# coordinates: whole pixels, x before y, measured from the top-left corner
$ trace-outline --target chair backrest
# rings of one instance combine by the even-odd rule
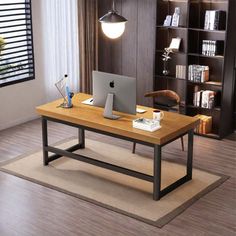
[[[179,95],[175,92],[171,90],[158,90],[160,91],[156,91],[148,93],[145,94],[145,97],[154,97],[152,98],[159,97],[167,97],[176,101],[176,103],[180,104],[178,103],[180,103],[180,99]]]
[[[177,111],[178,110],[179,111],[180,100],[180,96],[175,92],[171,90],[158,90],[160,91],[155,91],[148,93],[145,94],[145,97],[149,97],[153,98],[153,104],[157,104],[155,103],[155,99],[162,98],[166,98],[171,100],[174,101],[175,105],[179,106],[178,107]],[[168,108],[170,108],[169,106]]]

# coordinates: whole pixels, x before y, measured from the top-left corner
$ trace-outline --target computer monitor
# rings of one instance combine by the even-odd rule
[[[131,77],[123,76],[115,74],[106,73],[97,71],[93,71],[93,105],[103,107],[105,107],[104,113],[104,117],[111,119],[118,119],[118,116],[112,114],[112,110],[132,114],[136,114],[136,79]]]

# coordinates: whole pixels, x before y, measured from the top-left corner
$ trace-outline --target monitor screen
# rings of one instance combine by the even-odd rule
[[[131,77],[124,76],[96,71],[93,71],[93,105],[97,106],[104,107],[109,93],[114,95],[113,110],[126,113],[132,114],[136,114],[136,79]]]

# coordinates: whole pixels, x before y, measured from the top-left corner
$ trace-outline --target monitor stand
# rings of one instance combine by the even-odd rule
[[[112,111],[113,111],[114,95],[115,94],[109,93],[108,93],[107,97],[104,111],[103,115],[104,117],[109,119],[116,120],[120,118],[120,116],[114,115]]]

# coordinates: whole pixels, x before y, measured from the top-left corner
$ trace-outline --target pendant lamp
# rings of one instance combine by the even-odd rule
[[[118,38],[124,33],[125,29],[125,25],[127,21],[127,19],[120,15],[118,13],[115,8],[115,0],[113,0],[112,9],[105,15],[99,19],[99,22],[101,22],[102,30],[105,35],[109,38],[114,39]]]

